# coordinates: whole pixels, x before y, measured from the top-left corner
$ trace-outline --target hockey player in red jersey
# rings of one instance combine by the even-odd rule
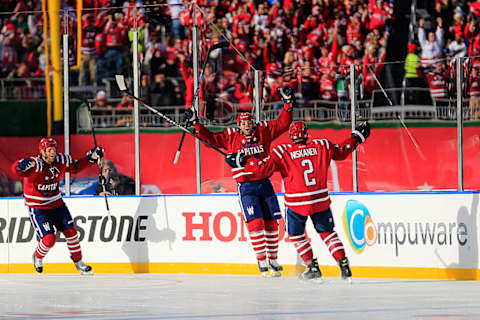
[[[282,218],[276,194],[269,179],[270,174],[255,174],[239,172],[237,168],[232,168],[232,176],[237,182],[240,201],[242,210],[252,245],[256,255],[260,272],[266,276],[270,268],[272,276],[280,276],[283,269],[277,262],[278,240],[278,219]],[[279,91],[284,102],[284,106],[276,120],[254,123],[250,113],[239,113],[237,120],[238,128],[228,128],[218,133],[213,133],[198,122],[196,115],[189,108],[185,112],[185,120],[188,126],[193,125],[199,137],[230,153],[241,153],[248,159],[262,160],[267,157],[272,141],[287,131],[292,120],[292,112],[294,101],[294,91],[287,86]]]
[[[103,155],[103,149],[99,147],[94,148],[87,152],[86,157],[76,161],[68,154],[57,153],[56,147],[58,143],[52,138],[42,138],[39,144],[40,155],[24,158],[16,161],[12,166],[12,171],[18,176],[23,178],[25,203],[28,208],[31,221],[34,228],[40,239],[36,250],[33,255],[33,264],[38,273],[43,273],[43,259],[56,242],[56,230],[61,231],[65,237],[73,261],[78,271],[82,274],[92,273],[92,267],[82,262],[82,254],[79,241],[79,237],[71,215],[62,198],[60,191],[60,176],[65,172],[76,173],[87,167],[91,163],[96,163]]]
[[[330,207],[331,200],[328,193],[327,184],[328,171],[331,160],[343,160],[361,143],[370,135],[370,127],[368,122],[364,122],[356,127],[351,137],[340,144],[334,144],[326,139],[314,139],[308,143],[308,134],[305,122],[293,122],[289,130],[289,136],[293,143],[275,146],[270,154],[264,161],[255,161],[247,160],[241,155],[235,153],[227,155],[226,161],[232,167],[245,174],[249,172],[256,173],[271,174],[275,171],[279,171],[284,182],[285,188],[286,224],[289,237],[307,267],[300,277],[306,280],[321,280],[321,272],[316,258],[314,258],[311,246],[305,235],[305,227],[308,217],[310,217],[316,230],[327,246],[332,256],[339,265],[343,279],[350,279],[352,275],[342,242],[334,229],[334,223]]]

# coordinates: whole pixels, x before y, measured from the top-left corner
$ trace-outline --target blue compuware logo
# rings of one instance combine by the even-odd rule
[[[368,210],[361,202],[354,200],[348,200],[343,213],[343,224],[350,243],[355,252],[360,253],[363,251],[366,245],[371,246],[377,241],[377,229]]]

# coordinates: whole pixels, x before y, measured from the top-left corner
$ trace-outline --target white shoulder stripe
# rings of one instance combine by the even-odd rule
[[[325,145],[327,149],[327,151],[330,147],[328,140],[324,139],[321,140],[324,141]]]
[[[43,170],[43,164],[41,159],[37,157],[35,158],[34,159],[36,163],[36,168],[35,172],[38,172]]]
[[[281,154],[281,152],[280,154],[277,150],[277,148],[274,148],[273,150],[280,159],[282,159],[283,158]]]
[[[330,147],[329,143],[327,139],[316,139],[312,141],[313,143],[318,144],[319,144],[326,147],[327,149],[327,151]]]
[[[257,123],[257,126],[261,126],[268,127],[268,122],[266,121],[261,121]]]

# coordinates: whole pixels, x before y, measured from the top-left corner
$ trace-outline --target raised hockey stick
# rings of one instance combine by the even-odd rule
[[[400,116],[401,115],[397,115],[397,117],[400,121],[402,125],[405,129],[408,135],[418,152],[423,161],[424,159],[425,161],[425,157],[419,146],[408,128],[403,120]],[[376,76],[374,71],[372,70],[370,66],[368,66],[369,69],[384,95],[388,101],[391,107],[393,104],[380,82]]]
[[[178,123],[162,113],[155,109],[142,99],[137,97],[128,91],[126,85],[125,80],[123,75],[115,75],[116,82],[120,90],[121,91],[126,94],[133,99],[138,101],[142,103],[147,109],[159,116],[171,124],[180,129],[186,133],[189,134],[210,147],[224,156],[227,156],[227,153],[226,153],[214,145],[207,141],[199,137],[195,134],[191,132],[184,126]]]
[[[88,111],[94,143],[95,148],[97,148],[98,147],[96,137],[93,120],[92,113],[91,111],[92,107],[90,101],[80,94],[75,92],[70,92],[69,94],[71,98],[77,99],[82,101],[86,104]],[[106,206],[107,213],[110,218],[112,218],[109,207],[105,185],[107,181],[106,180],[102,173],[102,167],[100,162],[100,158],[98,158],[97,163],[97,164],[99,168],[99,175],[98,179],[100,184],[101,184]]]
[[[386,92],[380,82],[376,76],[375,72],[374,71],[369,65],[368,67],[373,76],[380,88],[382,92],[388,101],[391,107],[393,104],[391,100],[388,96]]]
[[[211,52],[217,49],[227,47],[231,44],[229,42],[223,41],[225,42],[220,42],[215,44],[208,49],[206,55],[201,71],[200,77],[197,86],[196,91],[193,98],[191,108],[195,112],[194,108],[195,102],[198,99],[199,93],[200,88],[203,80],[205,68],[206,68],[209,58]],[[183,132],[178,148],[175,155],[174,161],[174,165],[176,165],[178,161],[183,143],[186,134],[187,133]]]

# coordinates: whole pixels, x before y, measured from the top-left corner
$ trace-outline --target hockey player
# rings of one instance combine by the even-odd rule
[[[61,231],[66,239],[67,245],[76,268],[82,274],[92,273],[92,267],[82,262],[82,254],[79,241],[79,237],[71,215],[63,200],[59,189],[60,183],[60,176],[65,172],[76,173],[85,168],[91,163],[96,163],[103,155],[103,149],[99,147],[94,148],[87,152],[86,157],[76,161],[68,154],[57,153],[57,142],[52,138],[42,138],[39,144],[39,155],[25,158],[16,161],[12,166],[12,171],[17,175],[23,178],[25,203],[28,208],[31,221],[34,228],[40,239],[36,250],[33,255],[33,261],[35,269],[38,273],[43,273],[43,259],[56,242],[56,230]]]
[[[278,219],[282,218],[277,198],[269,178],[270,174],[260,174],[240,173],[234,168],[231,173],[238,185],[238,193],[242,210],[252,245],[256,255],[260,272],[266,277],[270,267],[272,276],[280,276],[283,269],[277,262],[278,240]],[[276,120],[254,123],[250,113],[239,113],[237,120],[238,128],[228,128],[218,133],[213,133],[200,124],[196,115],[189,108],[185,112],[185,120],[188,126],[193,125],[199,137],[230,153],[242,153],[249,159],[263,160],[269,153],[271,142],[287,130],[292,120],[292,112],[294,101],[294,92],[288,85],[279,91],[282,96],[284,106]]]
[[[327,246],[332,256],[340,267],[342,279],[350,279],[352,275],[347,257],[342,243],[334,229],[334,223],[330,206],[331,201],[328,193],[327,184],[328,171],[331,160],[343,160],[361,143],[370,135],[370,126],[368,122],[364,122],[356,127],[350,138],[339,144],[334,144],[326,139],[315,139],[309,142],[307,128],[304,122],[293,122],[289,130],[289,135],[293,144],[286,144],[275,146],[270,154],[270,158],[260,161],[245,160],[243,156],[235,153],[227,155],[226,160],[231,167],[236,168],[238,173],[249,174],[271,174],[275,171],[279,171],[283,179],[285,187],[286,227],[290,239],[307,267],[301,275],[301,279],[317,281],[321,280],[321,272],[316,258],[314,258],[311,246],[305,235],[305,226],[309,216],[312,221],[315,229]]]

